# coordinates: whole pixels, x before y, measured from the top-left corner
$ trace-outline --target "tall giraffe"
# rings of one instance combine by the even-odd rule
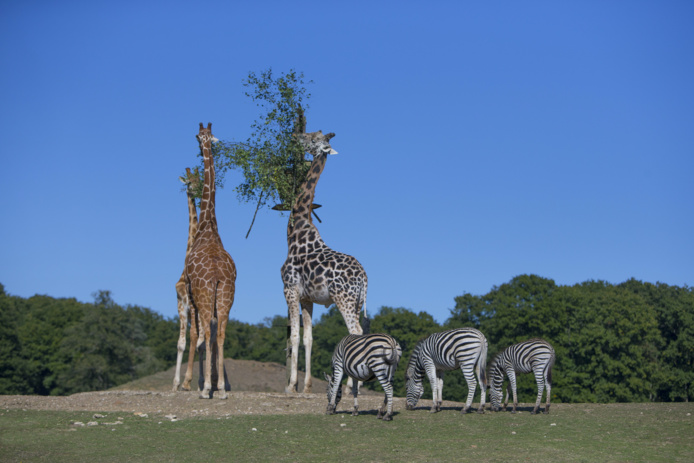
[[[212,135],[210,122],[206,130],[200,122],[198,138],[204,161],[204,181],[198,226],[190,252],[185,261],[185,272],[191,298],[191,346],[196,345],[198,337],[198,329],[202,330],[204,338],[206,355],[204,373],[205,379],[200,398],[211,398],[211,383],[213,350],[211,348],[213,322],[216,323],[217,371],[223,371],[224,365],[223,349],[225,337],[225,332],[230,310],[234,300],[236,272],[234,261],[224,248],[218,230],[215,209],[215,174],[212,150],[212,142],[217,140]],[[219,399],[227,399],[223,375],[218,375],[217,388],[220,392]],[[192,378],[193,355],[189,355],[189,360],[184,385],[189,385]]]
[[[188,316],[190,312],[190,298],[184,269],[178,281],[175,286],[177,295],[177,303],[180,326],[179,339],[177,345],[177,360],[173,385],[173,391],[176,392],[180,383],[180,376],[183,354],[185,350],[186,342],[186,333],[188,321]],[[197,167],[193,173],[190,168],[186,168],[186,176],[178,178],[186,186],[186,192],[189,216],[189,226],[186,253],[186,258],[190,253],[193,241],[198,229],[198,216],[195,201],[194,192],[199,190],[200,181]],[[202,391],[203,385],[204,376],[202,359],[200,359],[200,369],[199,386]],[[224,370],[225,386],[226,391],[231,389],[227,378],[226,370]],[[190,345],[189,355],[195,356],[194,351],[196,346]],[[215,365],[213,365],[213,380],[217,371]],[[184,389],[189,390],[189,385],[185,385]]]
[[[316,185],[325,166],[328,154],[338,154],[330,146],[329,141],[336,134],[317,132],[295,135],[306,151],[314,157],[305,181],[302,185],[290,216],[287,231],[288,255],[281,272],[289,314],[291,347],[291,370],[286,392],[296,392],[297,380],[300,313],[303,317],[306,369],[304,385],[304,392],[311,392],[312,383],[311,378],[312,319],[313,302],[327,306],[335,303],[343,316],[350,334],[363,334],[359,319],[360,312],[365,303],[368,282],[366,273],[361,265],[354,257],[334,251],[325,244],[312,221],[311,214]]]

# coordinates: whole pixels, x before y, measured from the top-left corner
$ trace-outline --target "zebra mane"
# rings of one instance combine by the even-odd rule
[[[496,375],[500,373],[503,366],[503,357],[502,352],[497,354],[492,360],[488,369],[489,373],[489,379],[492,379]]]
[[[423,341],[427,338],[424,338],[419,340],[413,349],[408,363],[407,372],[411,369],[413,369],[413,371],[417,371],[417,367],[419,362]]]

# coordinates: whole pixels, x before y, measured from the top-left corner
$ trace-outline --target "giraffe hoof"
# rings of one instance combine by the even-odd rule
[[[227,392],[224,392],[220,394],[218,398],[221,400],[226,400],[230,397],[227,396],[229,395],[225,393]]]

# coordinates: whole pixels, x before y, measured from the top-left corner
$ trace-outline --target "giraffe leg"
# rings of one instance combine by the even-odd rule
[[[291,345],[288,354],[290,358],[290,377],[289,382],[285,389],[285,393],[293,393],[297,392],[298,373],[298,354],[299,344],[300,318],[300,305],[298,288],[295,286],[286,286],[284,292],[288,307],[288,313],[290,325],[290,339]]]
[[[212,395],[211,387],[212,361],[211,332],[212,318],[212,297],[208,294],[204,294],[208,297],[201,297],[202,300],[198,303],[199,311],[199,321],[201,330],[203,333],[204,348],[206,353],[204,363],[204,385],[199,397],[202,399],[210,399]]]
[[[180,379],[183,355],[186,347],[186,333],[188,321],[188,312],[189,312],[187,291],[185,283],[183,281],[179,281],[176,286],[179,320],[180,324],[179,339],[177,345],[177,357],[175,373],[172,391],[176,392],[180,384]]]
[[[188,362],[184,381],[181,390],[190,391],[190,384],[192,380],[193,370],[193,365],[195,358],[195,353],[197,349],[199,323],[198,322],[197,310],[194,305],[190,305],[190,342]]]
[[[218,321],[217,344],[218,355],[217,356],[217,369],[219,377],[218,378],[217,387],[219,391],[219,399],[223,400],[228,398],[227,390],[228,380],[226,377],[226,373],[224,363],[224,347],[226,326],[228,321],[227,317],[221,317]]]
[[[311,362],[312,342],[312,319],[313,303],[309,302],[301,302],[303,322],[303,338],[305,353],[305,366],[304,393],[310,393],[312,389]]]

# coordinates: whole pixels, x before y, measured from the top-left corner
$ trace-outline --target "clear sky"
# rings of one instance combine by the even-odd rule
[[[183,269],[188,224],[186,198],[177,176],[196,164],[198,123],[213,122],[213,134],[221,140],[245,140],[260,112],[243,93],[242,81],[250,71],[297,69],[314,82],[309,89],[308,131],[332,131],[338,155],[330,157],[317,189],[321,236],[331,248],[357,257],[369,276],[367,307],[373,311],[384,305],[428,312],[443,323],[461,293],[482,294],[520,274],[534,273],[568,286],[592,279],[618,284],[630,278],[681,286],[694,284],[694,3],[686,1],[598,1],[394,2],[226,1],[222,2],[122,1],[117,2],[4,0],[0,6],[0,150],[4,172],[0,184],[0,281],[8,293],[24,297],[40,294],[90,301],[95,290],[110,290],[116,303],[146,306],[170,318],[177,314],[174,285]],[[230,172],[225,188],[216,192],[220,234],[238,269],[236,300],[230,317],[253,324],[286,311],[279,270],[286,257],[286,216],[270,210],[260,212],[249,239],[244,238],[253,215],[254,205],[240,204],[232,188],[241,178]],[[317,305],[314,317],[326,312]]]

